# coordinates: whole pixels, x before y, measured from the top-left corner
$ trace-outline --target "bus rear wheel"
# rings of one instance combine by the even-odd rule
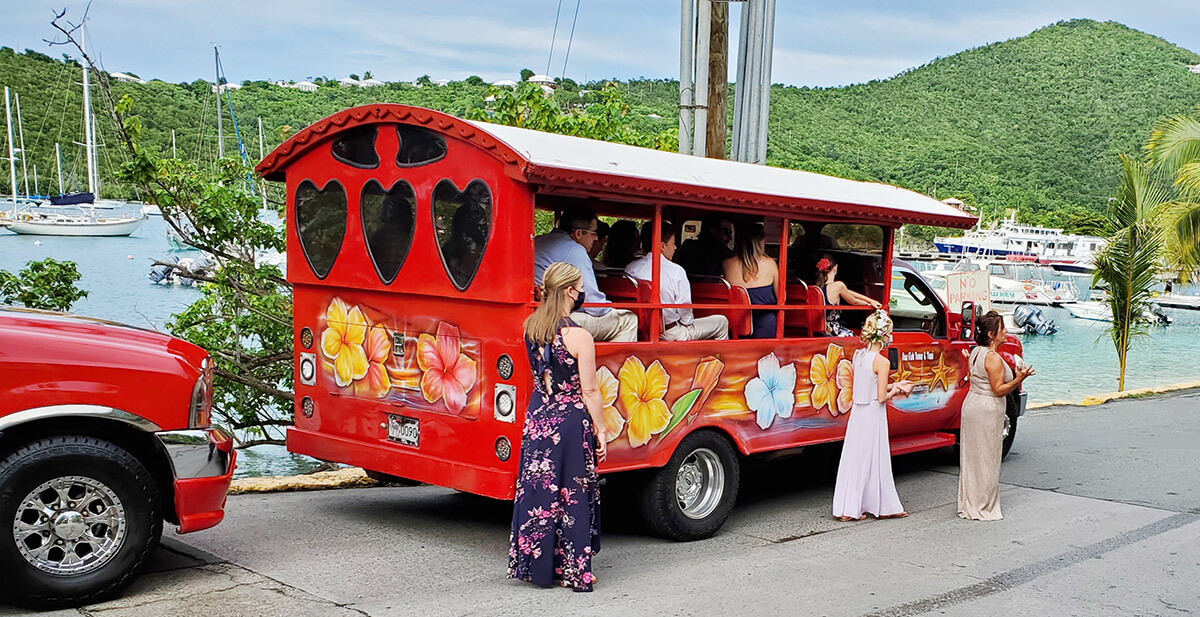
[[[711,537],[721,528],[733,508],[740,482],[740,466],[736,450],[726,437],[711,431],[700,431],[692,434],[683,439],[666,465],[654,471],[644,490],[642,498],[642,510],[647,523],[657,535],[678,541],[690,541]]]

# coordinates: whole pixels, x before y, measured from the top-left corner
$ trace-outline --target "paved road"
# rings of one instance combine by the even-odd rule
[[[606,500],[604,549],[595,563],[600,582],[592,595],[534,588],[504,579],[509,506],[432,487],[370,489],[232,497],[226,522],[214,530],[168,540],[153,569],[120,600],[54,615],[121,617],[164,615],[528,615],[540,612],[579,615],[934,615],[1020,617],[1039,615],[1187,615],[1200,613],[1200,391],[1152,399],[1117,401],[1100,407],[1035,409],[1022,419],[1017,442],[1002,472],[1003,522],[964,522],[955,515],[957,471],[949,450],[897,458],[897,484],[910,515],[909,519],[839,524],[829,517],[837,448],[816,448],[790,460],[751,465],[739,504],[721,534],[707,541],[682,544],[651,538],[615,500]],[[0,616],[20,614],[0,606]]]

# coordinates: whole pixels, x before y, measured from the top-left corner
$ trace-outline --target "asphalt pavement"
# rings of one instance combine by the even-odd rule
[[[895,458],[897,487],[910,515],[907,519],[838,523],[829,516],[838,447],[819,447],[785,460],[747,463],[740,500],[723,530],[711,540],[681,544],[650,537],[617,493],[605,495],[603,548],[594,565],[599,581],[593,594],[537,588],[504,578],[511,505],[435,487],[374,488],[230,497],[226,521],[214,529],[185,536],[168,535],[151,570],[119,599],[83,609],[43,614],[100,617],[246,615],[567,615],[942,615],[1024,617],[1039,615],[1188,615],[1200,613],[1200,391],[1120,401],[1094,407],[1057,407],[1030,411],[1019,423],[1017,440],[1002,469],[1002,522],[969,522],[956,517],[957,467],[950,449]],[[22,613],[0,606],[0,617]]]

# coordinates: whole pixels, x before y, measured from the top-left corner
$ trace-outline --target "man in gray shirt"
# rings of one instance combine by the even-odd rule
[[[534,239],[534,251],[535,283],[541,285],[544,271],[552,263],[565,262],[575,266],[582,272],[584,303],[608,303],[607,297],[598,288],[593,267],[593,262],[588,253],[597,239],[598,218],[592,210],[584,206],[573,206],[563,211],[559,219],[558,228]],[[589,331],[597,341],[633,342],[637,340],[637,318],[631,311],[606,307],[586,307],[571,314],[571,319],[580,326]]]

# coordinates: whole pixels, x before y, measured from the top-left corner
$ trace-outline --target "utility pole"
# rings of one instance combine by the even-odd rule
[[[774,17],[776,0],[749,0],[742,6],[737,79],[735,92],[732,159],[762,165],[766,158],[767,127],[773,50]]]
[[[692,154],[692,146],[691,137],[693,126],[694,69],[695,39],[695,27],[694,0],[681,0],[681,43],[680,66],[680,119],[678,136],[679,146],[679,152],[683,154]]]
[[[729,6],[727,2],[711,2],[711,18],[708,71],[707,120],[706,148],[704,155],[710,158],[726,158],[727,117],[728,71],[727,57],[728,47]]]

